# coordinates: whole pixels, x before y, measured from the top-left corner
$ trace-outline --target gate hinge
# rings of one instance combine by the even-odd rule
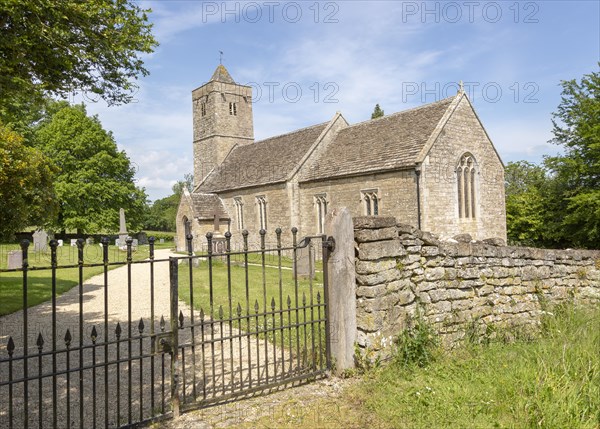
[[[332,236],[328,236],[326,240],[323,241],[323,247],[327,249],[330,253],[334,251],[336,246],[335,240]]]

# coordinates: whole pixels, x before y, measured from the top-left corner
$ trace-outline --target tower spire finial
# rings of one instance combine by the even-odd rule
[[[464,84],[462,80],[460,80],[459,83],[459,93],[463,93],[464,91]]]
[[[222,66],[223,62],[223,55],[224,55],[223,51],[219,51],[220,53],[220,63]]]

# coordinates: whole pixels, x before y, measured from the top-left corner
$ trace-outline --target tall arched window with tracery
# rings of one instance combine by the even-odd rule
[[[477,213],[476,206],[476,183],[477,164],[475,159],[471,153],[465,153],[461,157],[456,170],[457,182],[458,209],[459,218],[474,219]]]

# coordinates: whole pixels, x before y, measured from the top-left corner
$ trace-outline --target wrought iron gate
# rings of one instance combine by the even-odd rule
[[[282,246],[282,232],[278,229],[272,246],[266,246],[266,233],[261,231],[259,249],[249,250],[247,232],[243,232],[240,249],[233,251],[231,233],[218,238],[207,233],[206,251],[198,255],[192,253],[192,237],[188,236],[188,256],[155,259],[154,240],[150,239],[148,260],[134,261],[131,238],[127,240],[126,260],[109,261],[108,239],[102,239],[101,262],[84,262],[84,240],[77,241],[77,263],[58,266],[57,262],[58,242],[50,241],[50,266],[29,266],[29,242],[22,242],[23,263],[19,269],[1,269],[0,273],[21,273],[23,311],[20,318],[11,315],[3,318],[0,336],[4,346],[0,353],[0,427],[128,427],[174,416],[180,412],[224,402],[271,389],[324,376],[330,366],[327,318],[327,272],[318,270],[313,278],[315,253],[321,251],[324,265],[335,242],[323,236],[306,237],[298,243],[294,227],[290,245]],[[42,321],[34,325],[29,319],[32,310],[26,310],[36,272],[48,273],[51,301],[43,307],[36,307],[35,318]],[[83,285],[84,270],[99,269],[104,280],[94,292],[103,293],[103,311],[91,315],[85,311],[88,291]],[[64,269],[76,270],[78,281],[66,322],[64,308],[56,306],[61,281],[56,272]],[[114,317],[108,300],[116,287],[126,288],[126,316]],[[109,268],[114,265],[126,266],[126,284],[109,284]],[[169,264],[169,278],[166,286],[155,279],[155,269],[159,264]],[[149,306],[139,319],[131,313],[138,301],[149,301]],[[166,287],[168,291],[168,313],[158,313],[154,305],[164,299]],[[148,281],[143,293],[132,291],[143,272]],[[307,261],[309,275],[303,278],[298,272],[300,259]]]

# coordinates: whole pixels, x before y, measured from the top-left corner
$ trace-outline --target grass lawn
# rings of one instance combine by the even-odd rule
[[[308,279],[301,279],[296,283],[293,278],[293,270],[269,266],[263,267],[251,264],[261,262],[260,257],[250,257],[247,269],[242,265],[232,263],[228,274],[226,262],[215,258],[212,266],[213,318],[220,319],[221,309],[224,318],[245,316],[247,310],[252,317],[242,320],[239,326],[242,330],[250,331],[276,328],[275,332],[266,333],[269,340],[295,350],[311,350],[313,338],[318,347],[319,337],[323,342],[325,338],[324,322],[318,330],[317,325],[303,325],[299,330],[284,328],[291,324],[307,322],[319,319],[318,308],[301,308],[296,312],[295,307],[310,306],[311,302],[317,304],[318,294],[323,304],[323,287],[322,272],[317,272],[312,284]],[[210,288],[208,264],[207,260],[200,260],[200,266],[192,268],[194,306],[199,311],[201,307],[206,315],[210,314]],[[190,293],[189,289],[190,265],[182,264],[179,269],[179,279],[180,285],[179,298],[190,303]],[[291,265],[291,260],[282,258],[282,266]],[[321,307],[321,319],[325,310]],[[270,262],[277,264],[277,258]],[[246,278],[249,286],[246,291]],[[229,305],[231,295],[231,313]],[[233,325],[238,328],[238,321]],[[284,329],[276,330],[283,325]],[[253,316],[258,313],[258,318]]]
[[[12,313],[22,308],[23,301],[22,272],[0,272],[0,316]],[[34,306],[51,299],[51,269],[28,271],[28,307]],[[59,268],[57,272],[57,296],[78,285],[78,268]],[[78,252],[76,247],[68,246],[57,247],[58,266],[78,264]],[[31,245],[28,255],[30,268],[41,267],[50,267],[50,250],[35,253]],[[102,263],[102,248],[98,245],[85,245],[84,250],[84,263],[89,264]],[[18,244],[2,244],[0,248],[0,269],[6,269],[8,252],[12,250],[21,250]],[[109,246],[109,262],[126,262],[126,252],[120,250],[115,246]],[[149,246],[138,246],[138,251],[133,253],[133,260],[142,260],[147,258],[149,254]],[[103,272],[103,267],[84,267],[84,280]],[[172,243],[158,244],[154,248],[172,248]],[[110,269],[117,268],[114,264]]]
[[[369,371],[338,398],[318,399],[302,404],[303,416],[319,415],[320,427],[375,428],[467,428],[471,429],[506,428],[541,428],[598,429],[600,425],[600,309],[573,311],[572,307],[565,307],[546,317],[542,335],[533,341],[519,341],[509,344],[497,342],[486,345],[465,345],[452,352],[439,355],[436,361],[424,367],[403,364],[397,359],[386,367]],[[285,409],[277,409],[261,420],[245,427],[274,428],[308,428],[314,426],[314,420],[292,418]]]

